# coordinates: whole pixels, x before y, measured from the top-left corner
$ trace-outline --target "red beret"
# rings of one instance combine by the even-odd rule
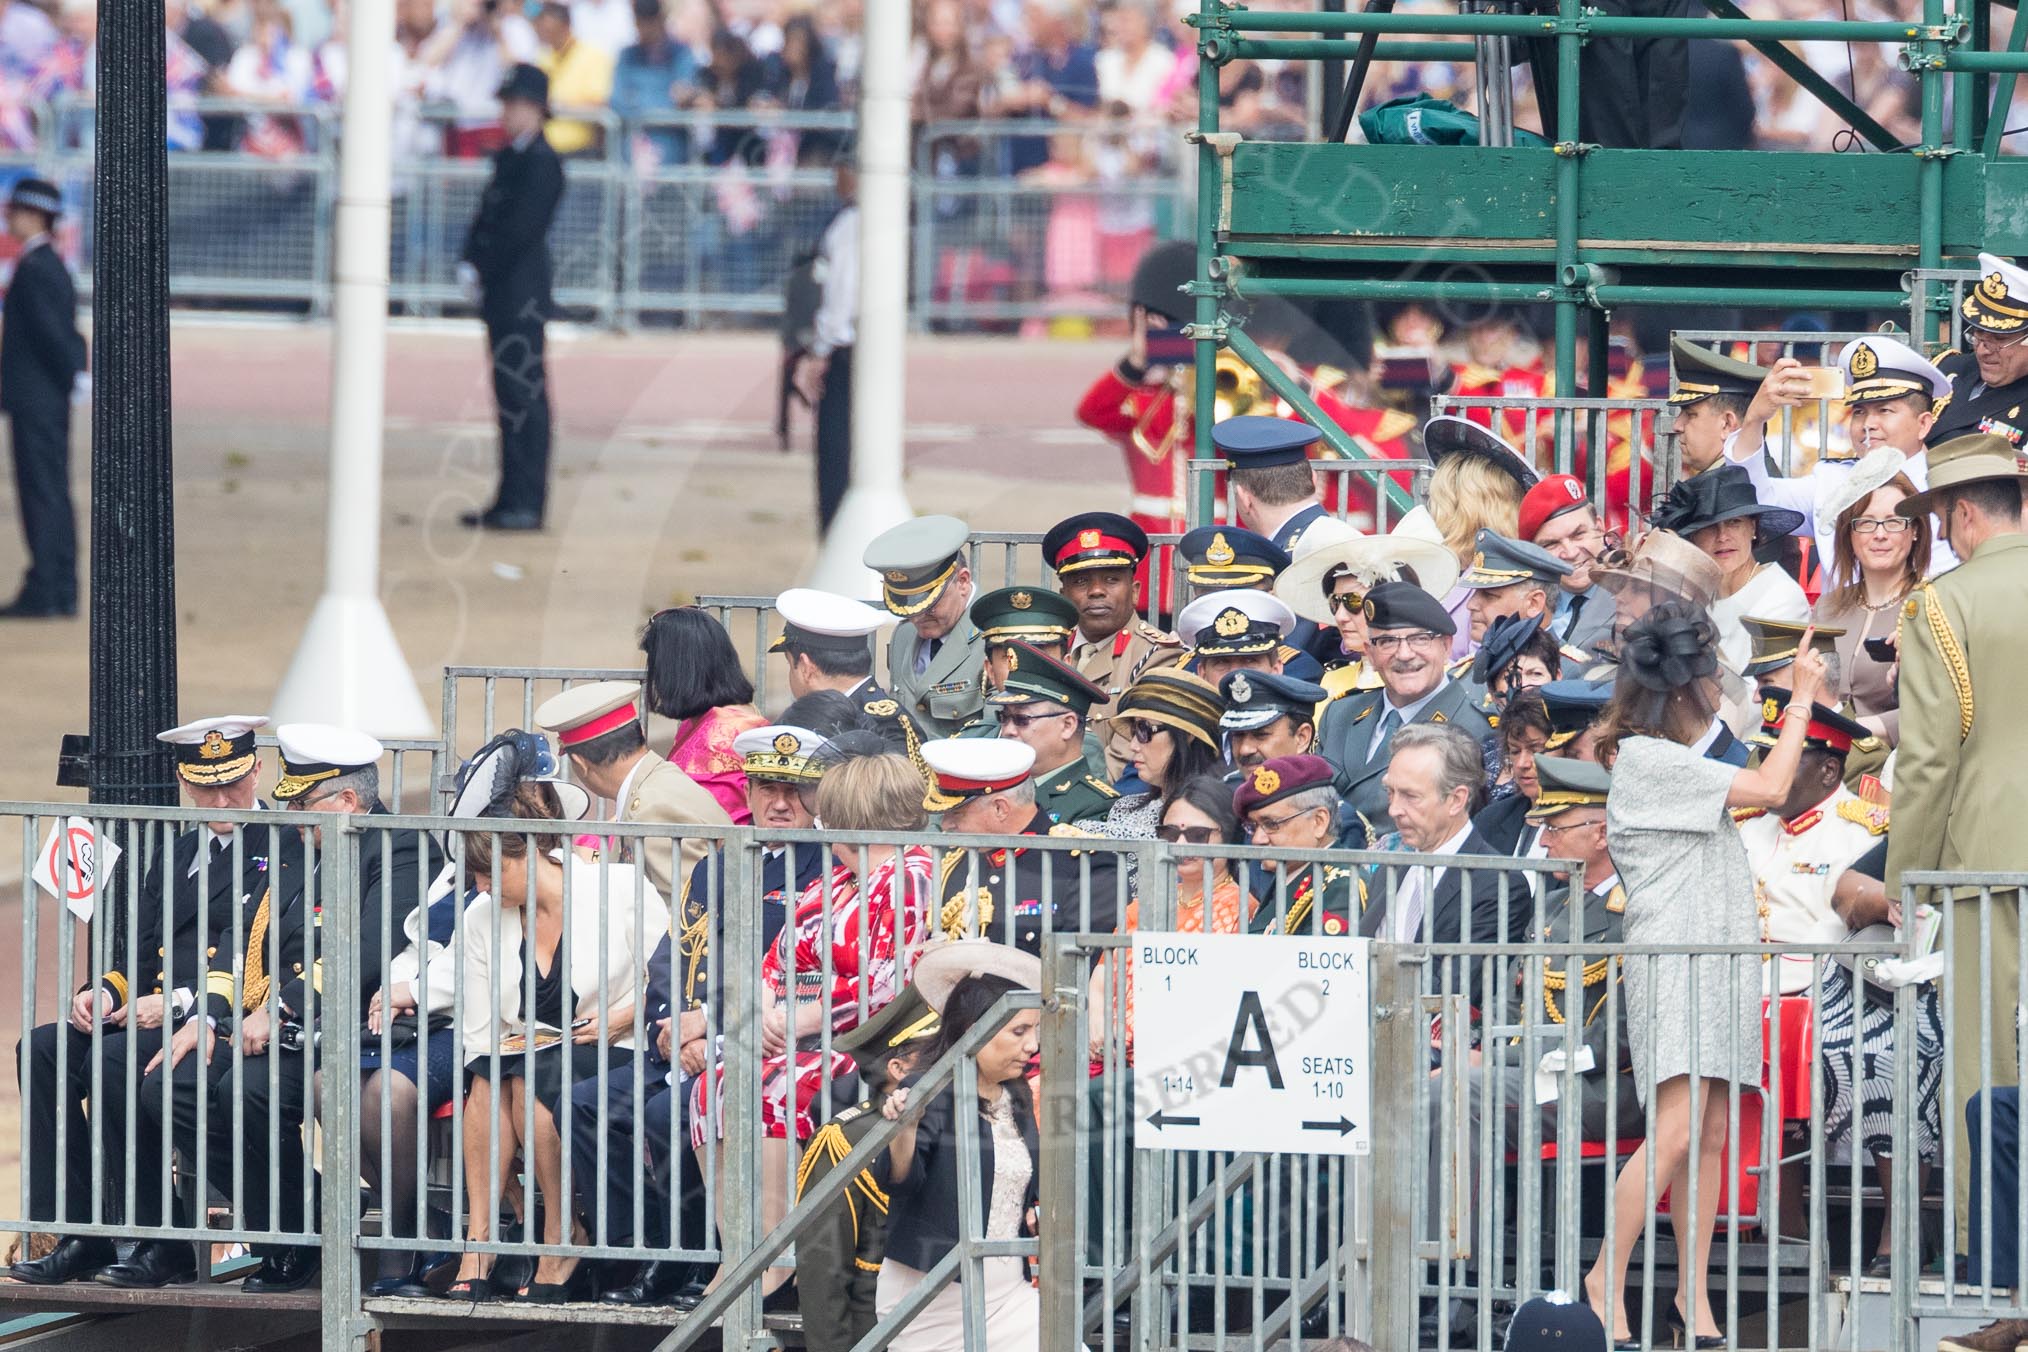
[[[1521,540],[1532,543],[1540,529],[1550,520],[1566,512],[1587,505],[1588,499],[1582,482],[1573,475],[1561,474],[1544,478],[1530,489],[1521,501],[1518,518],[1518,535]]]
[[[1270,759],[1244,772],[1234,795],[1234,809],[1243,818],[1253,810],[1312,789],[1333,786],[1336,771],[1329,761],[1315,755],[1299,754]]]

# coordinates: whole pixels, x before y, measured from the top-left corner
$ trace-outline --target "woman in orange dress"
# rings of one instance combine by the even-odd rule
[[[711,793],[738,826],[751,823],[743,758],[732,747],[738,734],[766,723],[766,718],[753,706],[754,688],[727,633],[715,618],[695,606],[664,609],[651,617],[640,634],[640,649],[646,656],[645,692],[648,711],[677,723],[669,759]]]

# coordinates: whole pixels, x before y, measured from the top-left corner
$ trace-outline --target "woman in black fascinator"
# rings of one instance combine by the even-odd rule
[[[1616,688],[1600,723],[1599,758],[1613,770],[1607,817],[1609,848],[1626,892],[1625,940],[1628,945],[1730,945],[1762,942],[1754,878],[1730,810],[1771,808],[1785,801],[1798,766],[1813,703],[1826,688],[1823,660],[1804,639],[1779,739],[1757,768],[1738,768],[1706,756],[1725,677],[1718,658],[1716,629],[1702,607],[1666,593],[1621,632]],[[1588,1299],[1613,1332],[1616,1347],[1644,1346],[1631,1332],[1623,1295],[1630,1258],[1654,1210],[1645,1179],[1652,1149],[1656,1196],[1670,1190],[1680,1276],[1675,1308],[1696,1347],[1724,1347],[1712,1310],[1707,1279],[1716,1209],[1723,1185],[1732,1089],[1758,1090],[1763,1053],[1761,960],[1754,956],[1635,956],[1625,958],[1624,988],[1636,1084],[1652,1124],[1649,1141],[1628,1158],[1616,1184],[1614,1244],[1603,1249],[1585,1281]],[[1690,1204],[1692,1170],[1697,1176],[1695,1215]]]

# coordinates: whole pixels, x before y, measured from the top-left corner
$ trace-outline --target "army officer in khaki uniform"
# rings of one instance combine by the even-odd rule
[[[1044,535],[1043,558],[1056,573],[1062,601],[1072,607],[1074,629],[1068,663],[1106,692],[1100,705],[1092,711],[1093,720],[1106,719],[1114,712],[1117,699],[1146,669],[1182,659],[1181,641],[1137,615],[1137,571],[1150,549],[1146,532],[1126,516],[1095,511],[1061,520]],[[1104,742],[1105,780],[1117,783],[1134,759],[1132,739],[1123,726],[1112,727]]]
[[[927,738],[949,737],[978,715],[982,706],[981,678],[986,646],[967,619],[975,585],[964,551],[971,530],[965,522],[951,516],[931,515],[904,522],[875,538],[864,551],[863,562],[880,575],[885,608],[903,620],[889,644],[890,691]]]
[[[1904,873],[1927,870],[2028,871],[2028,833],[2022,830],[2021,766],[2028,761],[2028,698],[2021,680],[2028,663],[2028,537],[2022,533],[2022,475],[2010,441],[1984,434],[1959,437],[1930,448],[1928,490],[1902,500],[1901,515],[1934,514],[1939,534],[1965,562],[1918,588],[1903,603],[1899,638],[1901,715],[1886,882],[1889,897],[1900,897]],[[1945,992],[1951,1003],[1951,1096],[1944,1112],[1956,1137],[1956,1160],[1970,1159],[1962,1107],[1979,1086],[1983,1028],[1990,1032],[1995,1082],[2015,1083],[2013,1047],[2018,986],[2019,893],[1993,892],[1990,908],[1982,907],[1977,890],[1960,890],[1946,932],[1951,946]],[[1973,1170],[1956,1170],[1957,1252],[1965,1252]],[[1989,962],[1990,984],[1981,987],[1982,964]]]
[[[545,701],[535,712],[536,724],[557,736],[558,747],[569,756],[572,778],[589,792],[615,803],[614,821],[693,826],[732,826],[731,818],[713,796],[680,768],[647,748],[643,729],[638,681],[598,681],[575,686]],[[631,860],[638,850],[647,879],[662,896],[680,896],[683,883],[716,842],[709,836],[676,839],[618,837],[619,857]]]

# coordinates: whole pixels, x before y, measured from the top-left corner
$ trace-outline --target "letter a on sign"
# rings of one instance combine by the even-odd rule
[[[1283,1079],[1263,1009],[1257,992],[1249,990],[1242,993],[1238,1011],[1225,1054],[1220,1083],[1221,1088],[1233,1087],[1238,1071],[1243,1067],[1261,1069],[1267,1073],[1271,1088],[1283,1089]],[[1250,1037],[1257,1044],[1249,1048]]]

